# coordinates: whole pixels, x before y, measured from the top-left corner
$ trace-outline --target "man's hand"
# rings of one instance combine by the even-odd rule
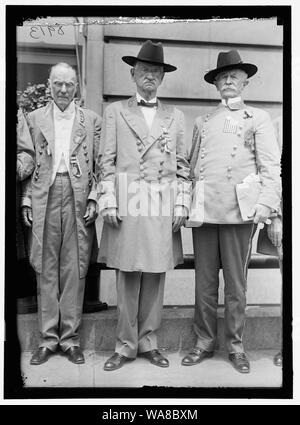
[[[88,201],[88,202],[86,211],[84,216],[83,217],[85,221],[85,226],[88,226],[92,224],[96,219],[98,215],[97,209],[97,205],[95,201],[91,200]]]
[[[282,243],[282,220],[278,217],[276,217],[272,219],[271,224],[267,226],[267,230],[268,236],[271,241],[275,247],[280,247]]]
[[[119,221],[123,221],[122,220],[117,211],[117,208],[106,208],[102,213],[103,220],[108,224],[114,226],[112,227],[118,228],[119,226]]]
[[[173,220],[173,224],[172,228],[173,232],[177,232],[180,228],[182,226],[183,226],[188,216],[188,209],[184,206],[175,206],[175,208]]]
[[[270,223],[266,220],[270,217],[272,210],[271,208],[265,205],[261,204],[256,204],[248,215],[249,218],[255,217],[253,219],[253,223],[255,224],[260,223],[264,223],[268,224]]]
[[[32,208],[27,206],[23,206],[21,210],[22,218],[25,225],[25,226],[30,227],[32,227]]]

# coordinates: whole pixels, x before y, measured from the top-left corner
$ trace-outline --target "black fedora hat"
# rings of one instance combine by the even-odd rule
[[[254,75],[257,71],[257,66],[253,64],[243,62],[237,50],[233,50],[226,52],[220,52],[218,56],[217,63],[217,68],[209,71],[205,74],[204,79],[209,83],[214,84],[215,79],[218,74],[223,71],[230,69],[240,69],[244,70],[247,74],[249,78]]]
[[[159,43],[154,43],[150,40],[143,43],[137,57],[131,56],[123,56],[122,59],[124,62],[132,66],[134,66],[137,61],[139,61],[153,64],[163,66],[165,72],[171,72],[177,69],[175,66],[164,63],[164,59],[163,48],[162,43],[158,42]]]

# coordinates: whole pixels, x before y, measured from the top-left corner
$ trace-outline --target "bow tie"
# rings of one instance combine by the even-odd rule
[[[68,111],[69,112],[58,112],[55,114],[55,118],[58,120],[66,119],[67,120],[71,119],[73,115],[73,113]]]
[[[158,105],[158,103],[156,102],[145,102],[142,98],[140,102],[138,102],[139,107],[140,106],[149,107],[157,107]]]

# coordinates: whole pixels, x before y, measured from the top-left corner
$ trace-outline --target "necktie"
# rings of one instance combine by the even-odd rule
[[[139,107],[140,106],[149,107],[157,107],[158,105],[158,103],[156,102],[145,102],[142,98],[140,102],[138,102]]]

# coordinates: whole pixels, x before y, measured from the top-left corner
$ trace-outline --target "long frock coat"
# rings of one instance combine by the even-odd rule
[[[237,224],[248,223],[242,220],[236,190],[236,185],[242,182],[244,178],[251,174],[259,174],[262,183],[255,183],[261,186],[257,202],[265,205],[276,211],[280,208],[281,193],[280,162],[280,153],[271,119],[268,113],[258,108],[245,106],[244,102],[240,101],[226,106],[222,103],[209,115],[197,117],[194,128],[191,155],[192,178],[203,183],[203,197],[204,223],[225,224]]]
[[[97,179],[94,173],[95,169],[95,160],[99,152],[99,148],[101,124],[101,118],[93,111],[81,108],[76,105],[74,123],[72,129],[70,148],[70,178],[74,195],[76,218],[76,227],[79,255],[79,264],[80,278],[84,277],[87,272],[95,230],[95,225],[85,226],[84,216],[88,200],[98,200],[97,185]],[[27,119],[31,134],[31,145],[27,149],[27,153],[31,151],[35,161],[35,169],[32,175],[31,182],[23,194],[22,205],[31,205],[33,216],[32,238],[30,250],[30,261],[37,274],[42,272],[44,226],[49,190],[52,176],[55,141],[53,114],[53,105],[51,101],[48,105],[29,113]],[[77,167],[72,167],[71,156],[77,156],[82,175],[78,178],[75,174],[79,175]]]
[[[100,212],[109,207],[117,207],[122,220],[117,229],[104,222],[98,260],[105,263],[110,267],[125,271],[135,271],[159,273],[167,271],[183,261],[181,233],[172,231],[173,212],[176,205],[182,205],[189,208],[190,196],[189,167],[184,137],[184,117],[182,112],[175,108],[158,102],[157,110],[150,130],[135,97],[128,100],[113,103],[106,108],[102,125],[100,164],[101,193],[99,202]]]

